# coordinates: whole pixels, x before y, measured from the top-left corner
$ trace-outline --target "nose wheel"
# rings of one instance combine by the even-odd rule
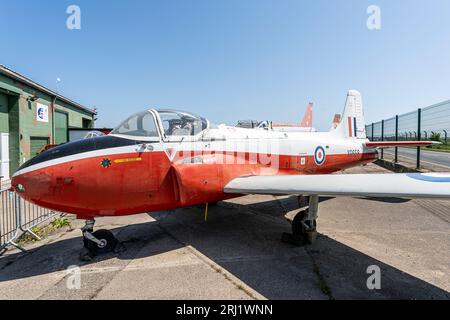
[[[95,223],[94,219],[90,220],[87,220],[85,225],[82,229],[84,246],[87,250],[90,257],[102,254],[108,253],[114,250],[118,243],[117,239],[111,231],[103,229],[93,232],[93,228]]]

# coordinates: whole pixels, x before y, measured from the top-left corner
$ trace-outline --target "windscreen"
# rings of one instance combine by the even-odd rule
[[[154,137],[159,138],[159,136],[153,116],[149,111],[146,111],[135,114],[128,118],[110,133],[112,134],[116,134],[132,136],[141,137]]]

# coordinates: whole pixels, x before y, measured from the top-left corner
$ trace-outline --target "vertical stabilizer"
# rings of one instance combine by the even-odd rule
[[[340,123],[341,121],[341,114],[335,114],[334,118],[333,119],[332,125],[332,129],[336,129]]]
[[[313,103],[309,103],[300,126],[301,127],[306,128],[310,128],[312,127],[313,113]]]
[[[340,123],[332,132],[336,134],[343,138],[354,139],[366,139],[365,124],[363,112],[362,101],[361,95],[358,91],[354,90],[350,90],[347,95],[347,99]]]

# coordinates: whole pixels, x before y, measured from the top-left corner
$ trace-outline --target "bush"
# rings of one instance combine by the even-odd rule
[[[430,138],[431,141],[435,141],[440,142],[441,140],[441,134],[437,132],[432,132],[432,134]]]

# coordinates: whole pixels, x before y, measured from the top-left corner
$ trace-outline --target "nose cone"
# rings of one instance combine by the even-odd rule
[[[96,210],[99,205],[99,184],[104,185],[106,174],[114,175],[114,168],[107,170],[102,166],[102,161],[109,160],[111,150],[121,147],[135,151],[135,141],[112,136],[103,136],[64,144],[50,149],[38,155],[21,166],[12,179],[12,188],[23,198],[36,204],[53,210],[71,213],[86,213],[90,214]],[[105,184],[109,187],[113,184]],[[106,193],[105,197],[110,196]]]
[[[51,184],[52,174],[52,161],[56,160],[58,154],[61,154],[62,146],[58,146],[50,149],[40,154],[23,164],[13,176],[12,179],[12,187],[19,195],[27,200],[34,202],[37,199],[44,197],[47,193]]]
[[[70,182],[70,174],[67,170],[68,166],[72,160],[77,158],[76,155],[80,153],[91,151],[96,149],[97,144],[95,140],[100,138],[87,139],[64,144],[45,151],[23,164],[12,177],[12,188],[22,197],[34,203],[42,205],[42,201],[56,195],[55,188],[58,184]]]
[[[14,175],[11,182],[13,191],[14,189],[19,195],[27,200],[34,202],[33,200],[41,198],[48,190],[50,185],[51,179],[51,174],[44,174],[38,170],[35,171],[19,174]]]

